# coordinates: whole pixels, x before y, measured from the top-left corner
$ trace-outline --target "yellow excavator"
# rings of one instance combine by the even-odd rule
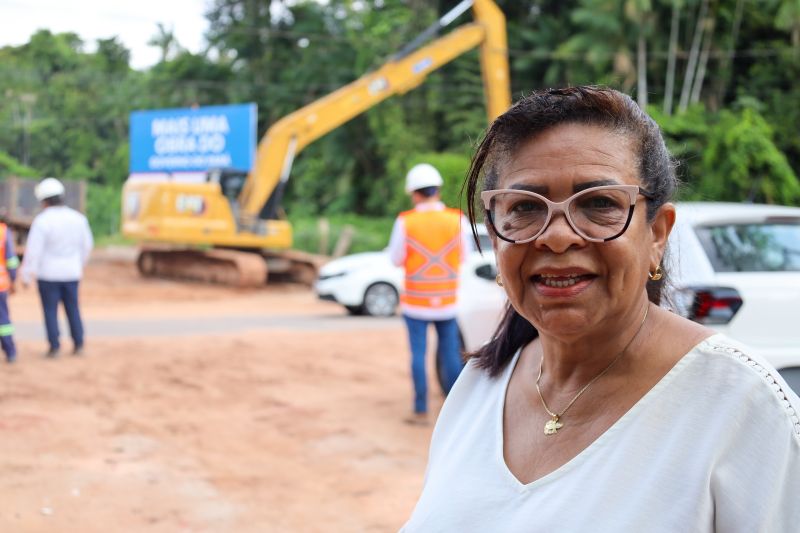
[[[279,209],[294,158],[310,143],[393,95],[402,94],[420,85],[430,73],[475,47],[480,47],[480,61],[489,122],[509,108],[511,102],[505,17],[493,0],[464,0],[406,46],[379,69],[292,113],[273,124],[259,142],[253,167],[249,173],[225,170],[210,170],[203,183],[130,181],[124,186],[122,204],[122,234],[143,244],[137,263],[140,272],[146,276],[182,278],[240,286],[263,285],[269,276],[282,275],[306,283],[313,282],[318,265],[315,256],[292,249],[292,228]],[[474,22],[462,25],[444,36],[430,40],[442,29],[472,7]]]

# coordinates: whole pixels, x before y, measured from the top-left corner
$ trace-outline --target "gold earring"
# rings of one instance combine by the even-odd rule
[[[648,278],[652,281],[656,281],[661,280],[663,276],[663,272],[661,266],[659,265],[658,264],[654,272],[648,272]]]
[[[502,279],[499,273],[496,277],[496,283],[501,287],[503,287]]]

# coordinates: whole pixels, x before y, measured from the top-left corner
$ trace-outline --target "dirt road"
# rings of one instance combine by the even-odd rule
[[[0,368],[0,532],[234,532],[397,531],[409,514],[422,485],[430,430],[401,423],[412,404],[405,335],[399,319],[372,320],[347,317],[337,305],[318,301],[309,290],[291,285],[250,291],[139,279],[132,265],[99,253],[88,269],[81,294],[88,335],[86,356],[46,360],[38,299],[33,289],[11,296],[12,315],[18,327],[19,363]],[[434,415],[442,403],[437,388],[432,386],[431,401]]]

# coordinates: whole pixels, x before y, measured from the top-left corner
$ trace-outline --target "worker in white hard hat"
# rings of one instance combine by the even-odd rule
[[[428,325],[433,323],[437,331],[439,355],[445,375],[446,394],[463,368],[460,339],[456,319],[457,292],[460,266],[472,248],[470,225],[460,210],[446,207],[439,197],[443,180],[436,168],[429,164],[419,164],[410,169],[406,177],[405,191],[411,196],[414,208],[399,215],[395,222],[389,244],[388,251],[394,264],[405,267],[404,289],[401,295],[401,308],[408,332],[411,355],[411,371],[414,388],[413,414],[405,420],[413,424],[427,424],[427,381],[425,360]]]
[[[46,357],[57,357],[60,345],[57,311],[60,303],[64,306],[73,342],[73,354],[82,355],[84,347],[84,331],[79,308],[78,289],[85,265],[93,246],[93,239],[88,221],[83,214],[65,205],[65,189],[63,184],[55,178],[45,178],[35,187],[34,194],[44,210],[34,218],[27,240],[21,271],[22,282],[25,287],[35,278],[37,283],[43,310],[49,348]]]

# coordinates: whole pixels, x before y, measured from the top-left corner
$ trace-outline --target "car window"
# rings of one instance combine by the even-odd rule
[[[800,271],[800,219],[787,221],[747,224],[733,224],[702,226],[694,229],[715,271],[722,272],[796,271]]]

